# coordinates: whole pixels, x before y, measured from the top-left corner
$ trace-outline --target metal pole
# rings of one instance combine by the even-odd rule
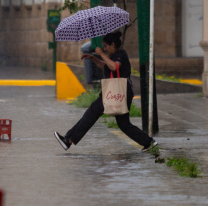
[[[91,21],[91,18],[89,18],[90,23],[93,34],[96,47],[97,47],[97,43],[95,37],[94,32]]]
[[[150,137],[152,137],[153,130],[152,132],[153,124],[153,76],[154,52],[154,0],[150,0],[150,37],[149,54],[149,122],[148,126],[149,126],[148,132]]]
[[[55,33],[53,33],[53,42],[54,46],[53,51],[53,72],[56,73],[56,50],[57,42],[55,40]]]
[[[102,38],[104,37],[100,36],[98,37],[91,38],[91,49],[96,49],[94,48],[98,47],[102,48],[103,47],[102,44]],[[90,0],[90,2],[91,8],[101,5],[102,1],[103,0]]]

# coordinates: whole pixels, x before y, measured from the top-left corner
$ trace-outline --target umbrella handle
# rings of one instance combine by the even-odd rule
[[[91,18],[89,18],[91,27],[94,37],[96,48],[97,46],[97,44],[94,33],[91,21]]]

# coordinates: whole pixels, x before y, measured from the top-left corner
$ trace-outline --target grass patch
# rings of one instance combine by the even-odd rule
[[[132,103],[130,109],[130,117],[141,117],[141,108],[137,107],[134,103]],[[105,114],[104,113],[101,117],[105,118],[106,117],[112,117],[112,116]]]
[[[132,103],[130,109],[130,117],[141,117],[141,108],[137,107],[134,103]]]
[[[93,89],[91,90],[87,90],[87,93],[83,93],[77,97],[77,98],[73,100],[69,100],[67,103],[67,104],[74,105],[77,107],[82,108],[88,108],[92,103],[93,102],[98,98],[100,91],[99,89]],[[130,109],[130,117],[141,117],[141,108],[137,107],[134,103],[132,103]],[[104,117],[113,117],[106,114],[104,114],[100,117],[106,118]]]
[[[108,117],[114,117],[107,114],[103,114],[101,117],[105,118]]]
[[[85,80],[85,76],[83,75],[81,75],[80,78],[81,81]]]
[[[198,93],[198,95],[197,93],[195,97],[203,97],[203,94],[202,93]]]
[[[131,74],[135,75],[140,76],[140,72],[136,70],[132,67],[131,70]]]
[[[76,98],[76,99],[68,101],[67,104],[74,105],[79,108],[88,108],[92,103],[93,102],[98,98],[100,91],[101,90],[97,90],[93,89],[95,90],[88,90],[87,93],[83,93]]]
[[[179,171],[180,176],[191,177],[197,177],[201,172],[198,168],[199,164],[198,163],[194,163],[186,158],[172,157],[173,158],[168,158],[168,162],[165,164],[168,166],[172,166],[178,173]]]
[[[113,119],[114,120],[110,119],[109,120],[105,118],[103,122],[104,123],[106,124],[108,128],[113,128],[118,129],[119,128],[115,120]]]
[[[47,61],[48,60],[44,59],[42,65],[42,71],[47,71]]]
[[[181,82],[179,81],[183,78],[176,78],[173,76],[169,76],[171,77],[164,75],[166,74],[160,74],[162,75],[156,74],[156,79],[160,79],[170,81],[177,82]]]
[[[183,78],[177,78],[173,76],[167,76],[164,74],[156,74],[155,77],[156,79],[167,80],[167,81],[180,82],[180,80]],[[140,76],[140,72],[136,70],[133,69],[135,68],[131,68],[131,74],[135,75]]]
[[[159,146],[158,145],[157,146],[153,147],[153,145],[152,146],[153,148],[149,150],[149,152],[152,155],[156,157],[158,157],[160,155],[160,152],[159,152]],[[153,143],[152,143],[153,144]]]

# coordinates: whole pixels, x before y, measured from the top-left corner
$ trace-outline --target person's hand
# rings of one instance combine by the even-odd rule
[[[102,49],[98,47],[96,47],[95,51],[97,55],[101,55],[100,56],[104,53]]]
[[[84,54],[81,56],[81,60],[83,59],[87,60],[85,59],[92,59],[93,57],[93,55],[88,54]]]

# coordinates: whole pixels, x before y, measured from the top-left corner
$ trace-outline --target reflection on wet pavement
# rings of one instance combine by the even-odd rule
[[[0,110],[1,118],[9,118],[13,120],[12,135],[12,141],[0,141],[0,188],[6,191],[5,206],[25,206],[46,205],[55,206],[70,205],[75,206],[88,205],[92,206],[103,205],[115,206],[162,205],[208,205],[208,199],[207,193],[208,187],[208,178],[191,179],[178,176],[176,172],[162,164],[154,164],[155,159],[147,153],[141,153],[140,149],[129,143],[99,121],[91,129],[77,146],[72,145],[68,152],[64,151],[53,136],[53,131],[59,131],[62,135],[79,120],[85,110],[76,108],[61,101],[57,101],[53,96],[54,92],[54,87],[30,88],[0,87]],[[167,96],[158,95],[158,103],[160,132],[155,138],[160,144],[163,154],[167,156],[184,155],[202,164],[203,173],[208,174],[208,147],[208,129],[200,125],[198,120],[194,121],[194,114],[186,117],[192,117],[192,121],[178,117],[173,112],[189,111],[187,100],[195,102],[191,105],[201,105],[203,110],[207,99],[201,99],[196,101],[192,94]],[[197,112],[203,120],[203,124],[207,124],[206,112]],[[130,120],[141,127],[141,118],[137,118]],[[135,104],[140,105],[140,100],[134,100]],[[177,106],[178,98],[182,99]],[[181,101],[187,102],[184,105]]]

